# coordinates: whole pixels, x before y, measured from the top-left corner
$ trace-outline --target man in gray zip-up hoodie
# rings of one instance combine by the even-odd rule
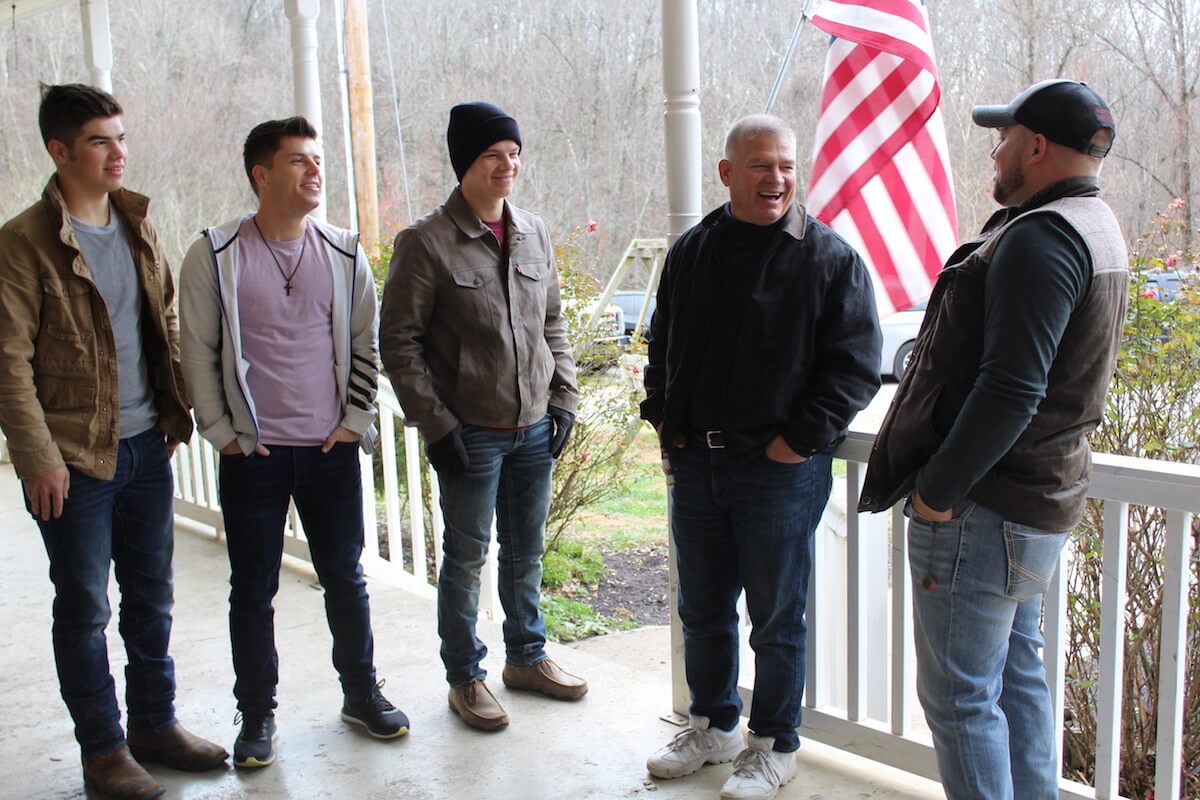
[[[308,217],[321,200],[322,168],[317,133],[303,117],[265,122],[253,129],[245,143],[244,166],[259,203],[257,212],[204,232],[189,250],[181,269],[181,359],[201,434],[220,450],[220,495],[231,567],[230,620],[236,698],[243,723],[233,751],[236,767],[259,767],[272,763],[278,658],[274,645],[272,600],[277,590],[288,502],[294,500],[306,533],[314,567],[325,591],[327,618],[333,638],[333,660],[344,690],[343,720],[363,726],[378,739],[407,734],[408,718],[384,698],[376,681],[368,596],[360,562],[364,537],[359,449],[372,450],[378,370],[375,285],[357,235]]]

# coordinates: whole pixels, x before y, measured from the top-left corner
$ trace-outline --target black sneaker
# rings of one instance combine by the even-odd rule
[[[393,706],[382,694],[380,690],[385,682],[381,681],[372,687],[369,694],[356,698],[345,696],[341,716],[344,721],[363,726],[374,738],[387,739],[401,737],[409,732],[409,720],[403,712]]]
[[[241,730],[234,743],[233,759],[235,767],[242,768],[264,767],[272,764],[275,758],[273,744],[276,728],[273,712],[268,710],[239,712],[234,724],[241,723]]]

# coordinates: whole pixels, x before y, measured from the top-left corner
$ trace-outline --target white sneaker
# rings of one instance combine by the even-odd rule
[[[742,738],[738,730],[726,731],[709,727],[709,717],[691,715],[689,719],[689,727],[674,736],[672,740],[649,757],[647,761],[647,769],[654,777],[667,779],[680,777],[691,774],[706,764],[714,764],[732,761],[742,749]]]
[[[761,737],[749,734],[747,738],[747,748],[738,754],[734,763],[734,771],[724,784],[721,794],[722,800],[768,800],[776,797],[779,788],[793,779],[796,774],[796,752],[781,753],[773,751],[774,737]]]

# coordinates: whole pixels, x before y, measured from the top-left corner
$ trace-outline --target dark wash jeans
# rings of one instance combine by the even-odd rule
[[[691,714],[709,717],[712,726],[731,731],[736,725],[743,706],[737,691],[739,656],[737,598],[744,589],[751,624],[750,643],[755,655],[755,675],[749,727],[756,735],[773,737],[776,752],[797,751],[806,662],[806,605],[813,550],[813,535],[829,497],[832,485],[830,455],[817,455],[800,464],[779,464],[761,456],[749,464],[731,463],[722,449],[709,450],[700,439],[691,436],[685,448],[672,448],[669,458],[675,482],[670,490],[671,520],[679,572],[679,613],[683,626],[686,674],[692,697]]]
[[[451,687],[487,676],[481,665],[488,649],[476,635],[480,574],[490,545],[493,516],[496,522],[498,553],[498,593],[505,615],[503,626],[507,663],[523,667],[545,660],[546,629],[539,606],[545,526],[551,494],[552,458],[549,451],[551,421],[548,417],[520,431],[502,432],[465,424],[462,435],[471,462],[466,474],[459,476],[438,475],[445,526],[443,560],[438,586],[438,620],[442,658]]]
[[[109,564],[113,564],[121,595],[118,627],[126,648],[126,703],[130,730],[155,731],[174,723],[175,664],[168,654],[173,608],[173,479],[162,431],[155,428],[119,441],[115,476],[110,480],[96,480],[69,466],[70,485],[61,517],[47,521],[37,519],[50,563],[49,575],[55,587],[52,639],[61,692],[75,725],[75,735],[85,757],[102,755],[121,747],[125,741],[108,656],[105,630],[111,616],[108,598]]]
[[[288,501],[294,499],[308,542],[315,571],[324,590],[326,614],[333,641],[332,658],[345,695],[357,697],[368,693],[375,683],[369,601],[360,561],[364,540],[361,473],[357,443],[337,443],[327,455],[320,452],[320,447],[268,445],[270,456],[221,455],[219,488],[231,568],[230,623],[232,657],[236,677],[234,692],[241,712],[274,709],[279,657],[275,648],[273,599],[278,590]]]

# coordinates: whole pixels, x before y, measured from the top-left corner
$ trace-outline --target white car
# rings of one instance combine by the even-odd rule
[[[894,313],[881,321],[882,343],[880,374],[884,376],[892,376],[899,382],[908,366],[919,329],[924,317],[927,301],[923,300],[906,310]]]

